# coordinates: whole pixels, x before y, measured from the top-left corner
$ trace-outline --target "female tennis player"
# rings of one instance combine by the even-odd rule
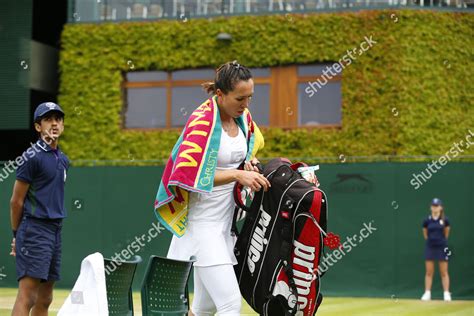
[[[451,294],[449,291],[449,280],[448,267],[447,242],[450,230],[450,224],[448,219],[445,215],[441,199],[433,198],[431,205],[431,215],[426,218],[423,223],[423,234],[426,241],[425,250],[425,264],[426,268],[425,281],[425,292],[420,300],[427,301],[431,300],[431,290],[434,271],[434,262],[438,260],[440,273],[444,292],[444,301],[451,301]]]
[[[255,89],[251,73],[248,68],[234,61],[224,64],[217,69],[214,82],[204,83],[203,87],[212,97],[200,106],[190,117],[181,137],[172,153],[170,160],[174,162],[170,172],[170,190],[176,190],[176,199],[189,192],[189,201],[187,205],[187,219],[182,221],[186,230],[182,236],[175,234],[171,242],[168,254],[168,258],[186,260],[193,256],[197,259],[194,265],[194,298],[191,311],[196,315],[209,315],[214,314],[234,316],[240,315],[241,303],[241,295],[233,267],[237,262],[233,252],[235,238],[230,234],[234,209],[233,188],[236,181],[257,191],[262,189],[267,190],[270,185],[269,181],[257,171],[257,158],[245,160],[250,157],[249,152],[254,145],[252,129],[256,128],[247,109]],[[197,180],[187,185],[181,184],[189,178],[185,172],[194,175],[191,171],[183,171],[182,176],[173,177],[178,171],[196,165],[195,157],[201,152],[201,147],[204,152],[198,157],[205,157],[206,165],[199,168]],[[200,185],[207,185],[209,176],[214,171],[211,192],[196,192]],[[197,141],[209,134],[209,125],[220,130],[212,130],[211,134],[202,147]],[[170,214],[177,214],[175,202],[168,202]],[[214,118],[206,121],[206,113],[215,113],[221,120]],[[202,125],[204,129],[197,131],[189,128]],[[246,160],[244,170],[238,168]],[[190,134],[196,136],[196,143],[191,139]],[[167,177],[166,169],[161,182]],[[182,188],[187,189],[185,193],[179,193]],[[220,135],[220,139],[216,139],[215,135]]]

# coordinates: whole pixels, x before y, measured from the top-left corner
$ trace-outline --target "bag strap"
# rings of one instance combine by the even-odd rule
[[[291,164],[290,168],[294,171],[298,171],[296,170],[300,167],[308,167],[308,165],[306,163],[302,162],[299,162]]]
[[[280,258],[283,263],[283,270],[288,278],[288,282],[292,292],[296,299],[295,304],[291,311],[292,316],[296,314],[298,307],[297,300],[298,294],[294,277],[292,265],[293,231],[293,224],[292,222],[293,214],[296,210],[294,209],[295,203],[292,199],[288,198],[285,202],[282,210],[279,210],[279,214],[283,219],[282,229],[281,233],[282,239],[282,243],[280,249]]]
[[[239,235],[236,224],[238,215],[240,209],[250,214],[250,208],[245,205],[245,201],[242,198],[242,191],[244,190],[244,186],[238,182],[236,182],[234,186],[233,193],[234,200],[236,204],[236,208],[234,209],[233,220],[232,219],[231,233],[238,237]],[[263,167],[261,163],[259,163],[255,165],[259,170],[260,173],[263,173]],[[243,170],[245,161],[239,166],[238,170]]]
[[[236,182],[234,186],[233,193],[234,200],[237,206],[247,212],[251,210],[245,205],[245,201],[242,200],[242,192],[244,189],[243,185],[238,182]],[[263,167],[261,163],[259,163],[255,165],[259,170],[260,173],[263,174]],[[238,170],[243,170],[244,163],[243,163],[239,166]]]
[[[231,226],[231,235],[234,236],[239,236],[239,234],[236,223],[239,210],[239,208],[237,205],[234,210],[233,218]]]
[[[245,202],[242,198],[242,193],[243,187],[240,183],[236,182],[236,183],[233,190],[233,196],[237,207],[247,212],[250,210],[245,204]]]

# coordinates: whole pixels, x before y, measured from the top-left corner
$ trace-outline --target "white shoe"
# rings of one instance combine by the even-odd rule
[[[421,298],[422,301],[430,301],[431,299],[431,292],[429,291],[425,291],[422,297]]]
[[[444,293],[444,301],[450,301],[452,300],[451,295],[451,293],[446,291]]]

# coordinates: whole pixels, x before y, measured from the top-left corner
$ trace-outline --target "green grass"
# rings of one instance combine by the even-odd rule
[[[422,302],[418,300],[400,299],[358,298],[351,298],[347,297],[343,298],[326,297],[318,312],[318,315],[352,315],[350,316],[385,315],[420,316],[427,315],[474,315],[474,301],[458,301],[446,302],[440,301]],[[16,289],[4,288],[0,288],[0,316],[10,315],[12,306],[14,302],[16,294]],[[51,310],[50,315],[55,315],[70,291],[64,290],[56,290],[54,299]],[[139,292],[134,292],[134,308],[137,315],[141,315],[141,306]],[[242,315],[257,315],[244,301],[243,303]]]

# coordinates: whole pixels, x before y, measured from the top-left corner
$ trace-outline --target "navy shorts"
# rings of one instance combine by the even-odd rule
[[[448,261],[448,259],[449,259],[447,246],[434,246],[426,244],[425,249],[425,260]]]
[[[62,219],[53,220],[49,219],[41,219],[24,216],[21,222],[16,235],[16,261],[17,281],[26,276],[39,279],[43,281],[56,281],[60,279],[61,251],[61,239]]]

